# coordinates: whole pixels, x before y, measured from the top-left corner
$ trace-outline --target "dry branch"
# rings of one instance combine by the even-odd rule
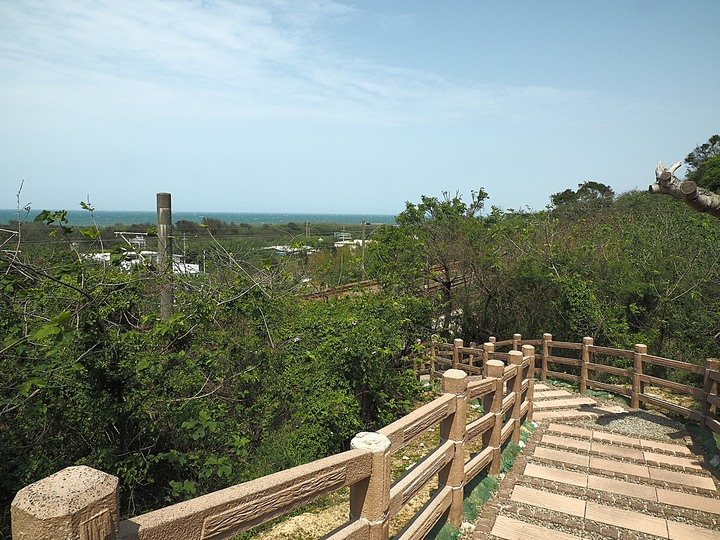
[[[681,161],[667,169],[661,161],[656,168],[656,182],[648,187],[651,194],[666,194],[684,202],[697,211],[709,213],[715,217],[720,219],[720,195],[701,187],[698,187],[695,182],[687,180],[683,181],[679,180],[674,174],[675,170],[680,167]]]

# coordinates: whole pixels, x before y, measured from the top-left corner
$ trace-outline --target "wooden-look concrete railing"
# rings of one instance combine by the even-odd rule
[[[350,487],[350,514],[348,522],[326,536],[327,540],[384,540],[388,538],[390,520],[435,477],[440,485],[430,500],[397,535],[397,540],[420,539],[445,515],[452,524],[460,526],[464,486],[483,471],[495,476],[500,472],[502,446],[509,440],[519,442],[522,419],[531,420],[535,353],[534,347],[527,345],[507,354],[508,364],[485,356],[482,368],[447,369],[442,376],[443,395],[377,432],[358,434],[351,443],[351,450],[161,509],[123,521],[118,520],[118,478],[84,466],[67,468],[18,492],[11,507],[13,539],[49,540],[71,538],[86,540],[112,539],[135,540],[216,540],[229,538],[342,488]],[[403,476],[391,483],[391,456],[437,424],[440,428],[440,444]],[[484,415],[467,424],[468,403],[476,399],[481,400]],[[468,455],[469,443],[482,440],[482,450],[476,455]],[[461,354],[483,356],[483,349],[468,349]],[[469,377],[468,370],[480,375]]]
[[[592,337],[584,337],[582,343],[554,341],[551,333],[538,340],[524,340],[520,334],[515,334],[512,339],[498,341],[493,337],[479,349],[472,342],[470,347],[464,347],[463,340],[457,339],[451,344],[431,343],[425,372],[435,377],[442,375],[443,369],[461,367],[471,373],[479,372],[477,365],[492,359],[507,360],[508,353],[497,352],[496,348],[511,347],[513,351],[529,345],[541,347],[541,352],[535,356],[540,360],[539,376],[543,383],[548,377],[576,383],[583,394],[588,388],[607,391],[630,398],[630,408],[637,408],[645,404],[684,416],[720,434],[718,383],[720,379],[720,360],[707,359],[703,366],[647,354],[647,345],[636,344],[634,351],[596,346]],[[692,386],[649,375],[646,365],[660,366],[692,374],[702,381],[702,386]],[[645,392],[646,385],[654,386],[694,398],[697,402],[697,408],[686,407]],[[627,358],[628,365],[632,360],[632,368],[617,367],[600,361],[602,357]],[[596,373],[606,373],[626,380],[626,384],[612,384],[594,379]],[[558,355],[557,350],[574,351],[577,358]],[[561,371],[564,366],[569,366],[576,372]]]
[[[646,404],[686,417],[720,434],[718,383],[720,379],[720,360],[707,359],[703,366],[647,354],[647,345],[637,343],[633,351],[596,346],[591,337],[584,337],[582,343],[575,343],[554,341],[551,334],[544,334],[540,343],[542,352],[537,356],[541,359],[540,378],[544,382],[548,377],[577,383],[582,394],[587,388],[603,390],[629,398],[631,408],[638,408]],[[692,386],[647,374],[647,366],[655,365],[695,375],[703,386]],[[646,385],[658,387],[696,400],[698,408],[690,408],[646,392]],[[624,358],[632,367],[624,368],[602,363],[601,358]],[[595,380],[596,373],[607,373],[621,379],[615,384]],[[572,358],[559,355],[558,350],[575,351],[579,358]],[[564,366],[571,366],[576,373],[568,373]]]

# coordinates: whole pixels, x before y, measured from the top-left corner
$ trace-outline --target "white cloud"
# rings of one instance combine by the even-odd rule
[[[375,123],[446,121],[491,115],[522,117],[591,100],[587,94],[543,88],[517,88],[484,84],[461,86],[431,73],[382,65],[360,58],[348,58],[335,53],[325,38],[324,26],[360,16],[353,9],[332,1],[258,0],[241,3],[228,0],[200,1],[95,0],[57,1],[26,0],[0,3],[0,75],[6,83],[0,95],[15,106],[48,106],[73,109],[81,99],[84,111],[199,117],[237,117],[256,116],[346,120]]]

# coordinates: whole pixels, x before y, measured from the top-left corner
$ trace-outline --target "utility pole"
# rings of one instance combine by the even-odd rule
[[[365,265],[365,255],[366,235],[366,226],[367,224],[365,220],[362,220],[362,272],[363,280],[367,279],[366,278]]]
[[[173,308],[173,260],[172,237],[172,226],[171,193],[157,193],[157,216],[158,224],[157,228],[158,242],[158,266],[160,271],[163,276],[160,287],[160,315],[162,320],[168,320],[172,314]]]

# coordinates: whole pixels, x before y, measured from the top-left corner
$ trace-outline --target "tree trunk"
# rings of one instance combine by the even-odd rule
[[[656,182],[648,187],[651,194],[666,194],[684,202],[696,210],[702,212],[706,212],[717,218],[720,218],[720,195],[701,187],[699,187],[692,181],[682,181],[677,179],[673,173],[681,164],[681,161],[667,169],[661,161],[656,168]]]

